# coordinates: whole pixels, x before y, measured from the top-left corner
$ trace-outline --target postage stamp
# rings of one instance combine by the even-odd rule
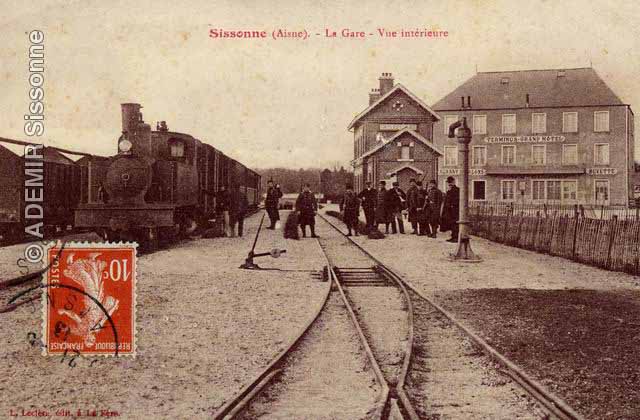
[[[136,348],[136,331],[135,327],[136,303],[136,243],[104,243],[70,242],[63,246],[52,244],[47,248],[45,264],[50,267],[43,279],[42,292],[44,354],[123,356],[128,355],[135,356]]]

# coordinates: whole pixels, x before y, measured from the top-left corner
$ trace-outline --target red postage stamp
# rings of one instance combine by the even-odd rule
[[[130,355],[135,356],[136,344],[135,340],[136,286],[136,244],[126,243],[72,243],[53,245],[48,248],[46,261],[49,267],[46,273],[43,286],[43,333],[45,354],[93,355],[116,356]]]

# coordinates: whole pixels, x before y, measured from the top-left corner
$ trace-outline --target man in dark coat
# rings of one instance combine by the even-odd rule
[[[220,189],[216,195],[216,209],[218,214],[222,216],[223,224],[223,231],[226,236],[231,238],[232,234],[230,227],[230,217],[229,213],[230,207],[230,195],[227,189],[226,185],[221,185]]]
[[[418,226],[418,235],[423,236],[427,235],[428,229],[428,223],[426,205],[427,191],[422,181],[418,180],[416,184],[418,189],[417,195],[418,197],[417,222]]]
[[[437,184],[435,180],[430,180],[427,188],[426,207],[426,213],[428,226],[427,230],[430,237],[435,238],[437,237],[437,230],[440,223],[440,217],[443,198],[443,193],[437,188]]]
[[[240,187],[234,187],[230,193],[230,216],[231,236],[235,236],[235,228],[237,223],[238,229],[238,236],[243,237],[243,230],[244,220],[248,207],[248,200],[246,194],[240,190]]]
[[[411,234],[418,234],[418,210],[421,206],[422,203],[419,200],[419,192],[415,178],[410,178],[410,186],[406,194],[407,200],[408,218],[413,230]]]
[[[276,222],[280,220],[279,215],[279,200],[283,195],[278,184],[274,187],[272,179],[267,182],[267,193],[265,203],[265,207],[270,219],[271,225],[266,229],[275,229],[276,225]]]
[[[340,203],[340,210],[343,214],[343,221],[347,227],[348,231],[347,236],[352,236],[352,228],[356,236],[358,236],[358,223],[360,200],[353,191],[353,187],[349,184],[346,185],[346,190]]]
[[[459,190],[455,183],[455,179],[450,176],[447,179],[447,189],[442,210],[441,229],[444,232],[450,230],[452,232],[451,237],[447,242],[457,242],[459,229],[458,223],[459,211]]]
[[[299,215],[299,221],[302,231],[303,237],[306,237],[306,226],[309,225],[311,232],[311,237],[317,238],[318,237],[315,232],[315,215],[318,209],[317,201],[314,195],[310,190],[310,184],[305,184],[303,191],[299,195],[296,201],[295,208]]]
[[[377,196],[376,201],[375,216],[375,220],[376,226],[383,224],[385,225],[385,233],[389,234],[389,217],[387,213],[386,204],[387,195],[388,191],[386,189],[386,182],[383,180],[379,182],[378,190],[376,192]]]
[[[404,225],[402,215],[402,211],[405,207],[406,203],[406,194],[399,187],[399,182],[393,182],[393,188],[387,191],[385,203],[386,211],[390,221],[393,235],[397,233],[399,228],[400,234],[404,234]],[[396,227],[396,221],[398,224],[398,230]]]
[[[377,194],[376,190],[371,187],[371,182],[367,181],[365,189],[361,191],[358,197],[360,199],[362,207],[364,211],[367,229],[371,229],[375,225],[376,217],[375,218],[377,198]]]

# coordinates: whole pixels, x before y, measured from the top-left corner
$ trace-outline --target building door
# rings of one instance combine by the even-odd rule
[[[599,205],[609,205],[609,180],[595,180],[595,203]]]

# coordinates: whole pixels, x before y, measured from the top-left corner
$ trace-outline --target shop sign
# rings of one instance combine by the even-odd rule
[[[484,140],[487,143],[505,144],[512,143],[550,143],[565,142],[565,136],[557,135],[530,135],[528,136],[493,136],[485,137]]]
[[[437,171],[439,175],[452,176],[456,176],[461,174],[461,170],[458,168],[441,168]],[[469,173],[472,176],[485,176],[486,174],[486,170],[482,168],[470,168]]]
[[[587,168],[586,170],[586,174],[589,175],[599,176],[604,175],[616,175],[617,173],[617,168]]]

